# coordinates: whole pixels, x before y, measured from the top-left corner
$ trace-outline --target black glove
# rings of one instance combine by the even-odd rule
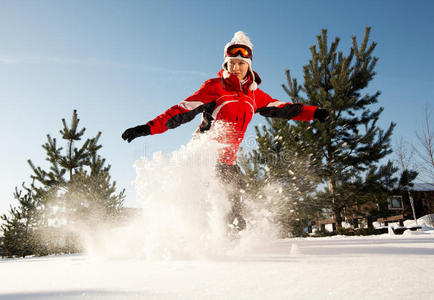
[[[323,109],[317,108],[314,113],[314,118],[322,123],[326,121],[329,117],[329,111],[325,109]]]
[[[143,136],[150,135],[151,133],[150,126],[147,124],[143,125],[142,125],[127,129],[122,135],[122,138],[130,143],[133,140],[138,137]]]

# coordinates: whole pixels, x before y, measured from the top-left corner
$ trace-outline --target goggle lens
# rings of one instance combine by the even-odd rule
[[[231,57],[235,57],[239,55],[240,55],[244,58],[250,58],[252,57],[252,53],[250,49],[247,47],[239,45],[232,45],[234,46],[230,46],[227,50],[227,52],[226,54]]]

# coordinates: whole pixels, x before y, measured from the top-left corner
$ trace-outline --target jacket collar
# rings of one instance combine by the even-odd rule
[[[246,94],[257,89],[258,85],[261,83],[261,79],[257,73],[253,71],[255,76],[255,80],[253,83],[252,77],[250,73],[247,74],[247,76],[246,80],[244,84],[241,83],[237,76],[231,74],[226,70],[222,69],[217,74],[219,78],[221,78],[222,87],[226,89],[238,92],[243,92]]]

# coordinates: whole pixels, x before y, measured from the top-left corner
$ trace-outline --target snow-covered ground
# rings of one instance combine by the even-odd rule
[[[332,238],[276,239],[277,230],[272,221],[273,211],[267,208],[279,196],[279,188],[274,186],[266,187],[264,200],[244,199],[247,226],[237,239],[228,238],[225,218],[231,206],[226,197],[227,192],[214,175],[216,145],[202,136],[169,155],[156,153],[152,159],[143,159],[136,162],[137,176],[135,184],[143,203],[143,217],[115,229],[101,229],[101,233],[91,233],[75,228],[85,244],[87,254],[18,259],[0,259],[0,299],[248,299],[434,299],[432,280],[434,267],[434,230],[407,232],[403,235],[387,235],[367,237],[336,237]]]
[[[0,260],[0,299],[205,299],[434,299],[434,288],[432,281],[434,266],[434,235],[429,232],[418,232],[399,236],[341,237],[275,240],[267,246],[262,246],[244,254],[224,255],[199,259],[170,260],[124,259],[106,259],[82,255]]]

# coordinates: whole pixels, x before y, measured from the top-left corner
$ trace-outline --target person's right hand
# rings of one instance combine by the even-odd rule
[[[124,131],[124,132],[122,135],[122,139],[126,140],[129,143],[136,138],[142,136],[150,135],[151,133],[150,126],[147,124],[143,125],[137,126],[136,127],[130,128]]]
[[[317,108],[314,113],[314,119],[318,120],[322,123],[329,119],[330,113],[328,110],[324,109]]]

